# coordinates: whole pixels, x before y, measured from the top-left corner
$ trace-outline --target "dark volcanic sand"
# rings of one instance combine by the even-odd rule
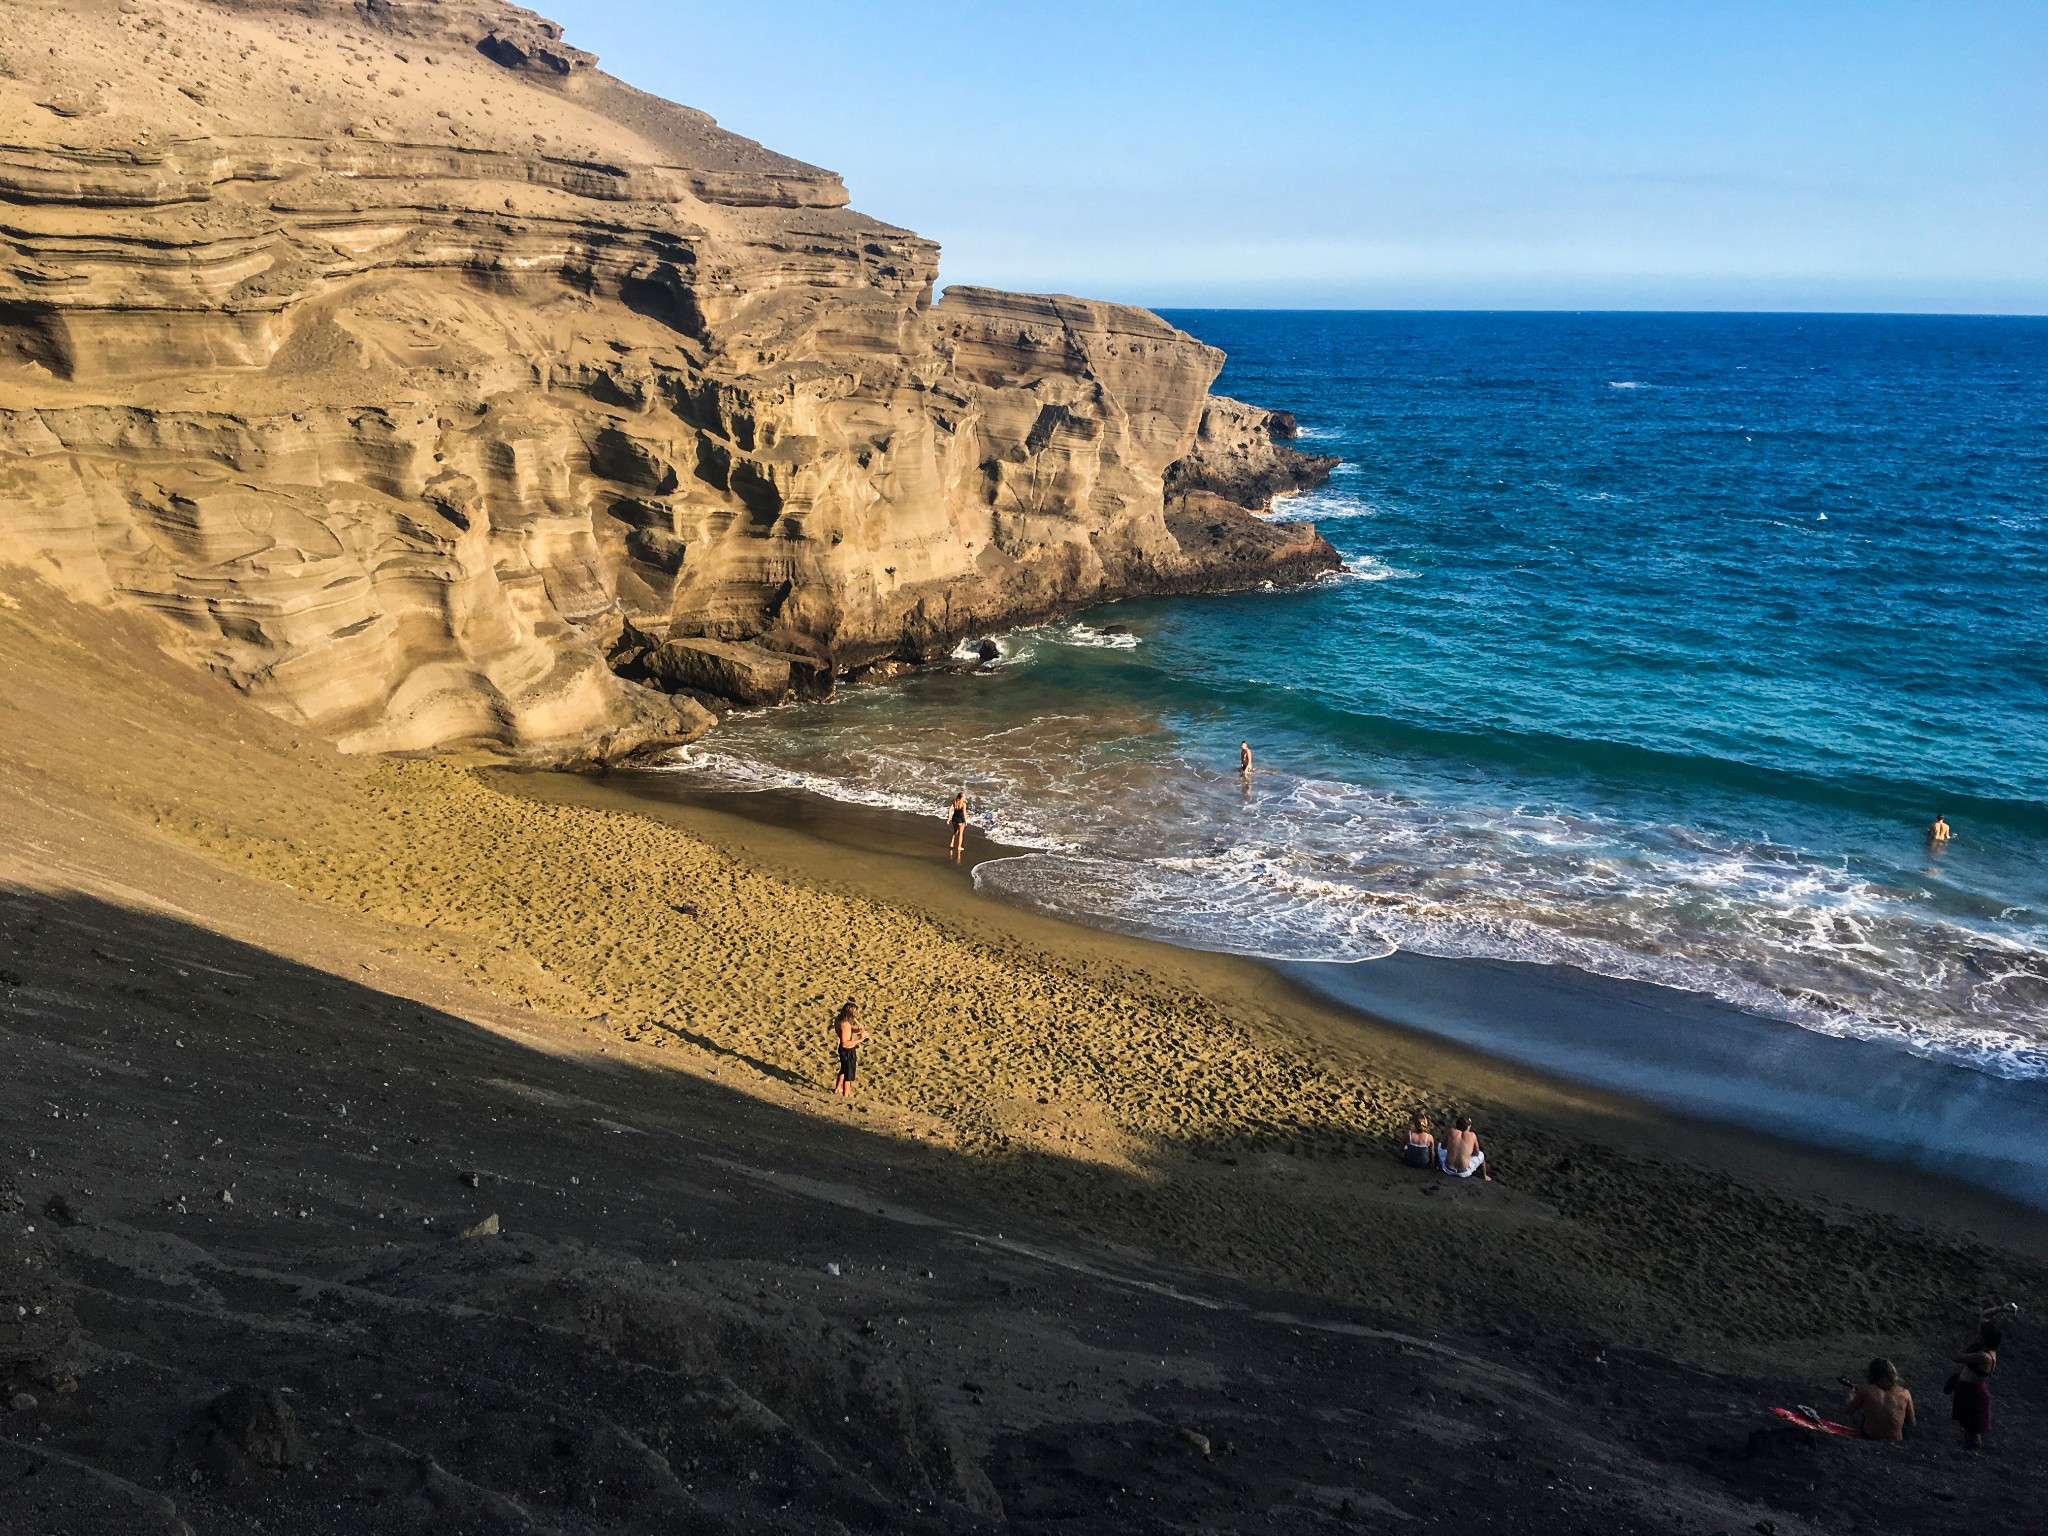
[[[8,1341],[31,1346],[5,1384],[39,1400],[7,1416],[0,1491],[8,1531],[362,1531],[972,1529],[1087,1531],[1402,1529],[1436,1523],[1527,1532],[1775,1529],[1963,1530],[2029,1530],[2040,1392],[2027,1362],[2002,1383],[2000,1448],[1967,1464],[1939,1421],[1912,1445],[1882,1448],[1767,1428],[1758,1405],[1815,1394],[1811,1383],[1713,1375],[1516,1316],[1462,1335],[1178,1269],[932,1198],[916,1155],[855,1128],[792,1117],[720,1088],[560,1058],[473,1022],[169,919],[95,900],[12,891],[0,909],[13,971],[4,1001],[5,1121],[13,1129],[5,1288],[36,1309]],[[220,1395],[244,1382],[292,1426],[249,1429]],[[495,1214],[496,1236],[456,1235]]]

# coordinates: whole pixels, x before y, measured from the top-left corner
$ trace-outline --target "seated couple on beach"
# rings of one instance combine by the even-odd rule
[[[1468,1178],[1476,1174],[1484,1181],[1491,1182],[1491,1175],[1486,1166],[1486,1154],[1480,1149],[1477,1134],[1473,1131],[1469,1115],[1458,1115],[1452,1130],[1440,1140],[1434,1135],[1428,1114],[1419,1110],[1413,1115],[1403,1154],[1404,1160],[1412,1166],[1425,1167],[1434,1166],[1453,1177]]]

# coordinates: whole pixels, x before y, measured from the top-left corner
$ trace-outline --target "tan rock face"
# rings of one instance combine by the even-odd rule
[[[1080,300],[957,289],[934,306],[935,246],[849,210],[838,177],[771,152],[602,74],[548,22],[491,0],[12,0],[1,15],[0,243],[0,559],[31,566],[84,601],[141,605],[171,620],[185,650],[276,709],[357,750],[488,742],[542,752],[617,751],[702,730],[703,711],[611,670],[625,620],[644,663],[663,639],[708,638],[808,660],[805,678],[888,658],[927,659],[966,635],[1132,592],[1215,589],[1304,577],[1335,562],[1310,529],[1264,525],[1227,502],[1239,489],[1179,463],[1275,454],[1260,413],[1207,395],[1221,356],[1144,311]],[[1200,537],[1178,536],[1195,497],[1205,497]]]

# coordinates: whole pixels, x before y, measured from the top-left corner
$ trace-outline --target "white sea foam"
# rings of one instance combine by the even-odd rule
[[[1278,498],[1266,516],[1267,521],[1282,523],[1308,522],[1327,523],[1379,516],[1384,510],[1379,505],[1338,487],[1326,486]]]
[[[1027,665],[1035,659],[1036,643],[1042,637],[1035,631],[1027,630],[991,637],[997,653],[993,658],[984,660],[980,654],[981,638],[964,639],[948,656],[948,660],[958,665],[972,668],[981,673],[992,673],[1002,669]]]
[[[1645,871],[1632,893],[1636,926],[1624,937],[1587,931],[1557,881],[1519,891],[1510,870],[1484,871],[1493,884],[1441,890],[1396,890],[1310,869],[1299,848],[1242,846],[1203,856],[1137,861],[1066,852],[1034,855],[977,871],[977,887],[1059,915],[1199,947],[1277,960],[1356,961],[1403,950],[1435,956],[1569,965],[1594,974],[1707,994],[1754,1013],[1829,1035],[1872,1040],[2014,1078],[2048,1078],[2048,1041],[2002,1021],[1995,1003],[1970,1022],[1929,1006],[1944,980],[1937,965],[1918,976],[1900,965],[1900,950],[1879,941],[1881,913],[1824,914],[1800,901],[1804,878],[1744,884],[1747,899],[1779,913],[1720,940],[1674,931],[1672,902]],[[2048,958],[2008,939],[1957,929],[1949,935],[1958,952],[1975,954],[1985,974],[1979,993],[2010,985],[2048,987]],[[1759,975],[1754,965],[1758,948],[1820,962],[1834,991]]]
[[[1069,621],[1043,626],[1034,633],[1050,643],[1092,649],[1134,649],[1141,643],[1140,637],[1126,630],[1116,633],[1108,633],[1080,621]]]
[[[1344,557],[1339,568],[1325,573],[1317,579],[1320,585],[1359,582],[1371,583],[1419,578],[1420,572],[1392,566],[1370,554],[1356,554]]]
[[[1110,633],[1081,621],[1071,620],[1040,625],[992,637],[998,655],[984,662],[980,650],[983,640],[977,637],[964,640],[947,656],[950,662],[986,673],[1026,664],[1035,659],[1038,646],[1048,644],[1088,649],[1130,650],[1141,644],[1141,637],[1127,631]]]
[[[787,768],[735,754],[694,745],[680,748],[648,771],[675,775],[694,789],[720,793],[793,792],[911,816],[944,817],[955,789],[969,789],[972,822],[1009,847],[1051,851],[1067,845],[1021,816],[1005,813],[1005,806],[1016,804],[1017,796],[1005,795],[982,774],[945,773],[915,759],[877,758],[864,765],[864,771],[844,775]]]
[[[2012,1078],[2048,1078],[2048,949],[2031,912],[1992,917],[1930,911],[1919,888],[1736,834],[1520,805],[1514,781],[1446,783],[1434,797],[1347,779],[1260,771],[1247,788],[1225,767],[1186,760],[1179,735],[1148,706],[1097,699],[1088,712],[1017,716],[965,709],[961,678],[943,710],[903,710],[877,689],[726,726],[714,743],[685,749],[673,767],[697,788],[792,790],[919,816],[936,816],[964,781],[979,825],[1027,855],[980,865],[975,882],[990,893],[1075,919],[1190,945],[1274,959],[1359,961],[1392,951],[1535,962],[1696,991],[1817,1032],[1876,1041]]]
[[[1620,380],[1618,381],[1608,381],[1608,387],[1615,389],[1631,390],[1648,388],[1653,387],[1644,381],[1628,380]]]

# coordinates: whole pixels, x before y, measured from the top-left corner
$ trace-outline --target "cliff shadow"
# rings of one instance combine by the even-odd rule
[[[1690,1466],[1727,1471],[1773,1501],[1857,1506],[1855,1466],[1741,1458],[1756,1403],[1799,1384],[1717,1380],[1750,1409],[1673,1435],[1652,1428],[1671,1404],[1698,1398],[1701,1374],[1529,1305],[1479,1266],[1451,1333],[1383,1306],[1344,1304],[1345,1266],[1443,1269],[1414,1235],[1435,1224],[1471,1255],[1481,1191],[1430,1194],[1394,1168],[1391,1198],[1342,1206],[1316,1171],[1392,1154],[1315,1134],[1186,1141],[1123,1168],[1028,1148],[968,1152],[916,1142],[853,1110],[792,1109],[695,1073],[555,1050],[465,1018],[378,988],[373,976],[336,975],[171,917],[80,895],[0,890],[0,1043],[13,1213],[0,1264],[27,1323],[0,1335],[0,1388],[38,1400],[3,1427],[0,1499],[38,1490],[132,1513],[128,1528],[217,1527],[291,1509],[314,1531],[373,1516],[379,1529],[513,1528],[507,1506],[632,1529],[658,1514],[684,1527],[775,1529],[784,1509],[862,1530],[976,1529],[1038,1511],[1067,1531],[1124,1530],[1132,1506],[1183,1519],[1296,1507],[1327,1520],[1345,1497],[1417,1506],[1418,1478],[1471,1489],[1468,1443],[1420,1436],[1408,1402],[1524,1448],[1488,1467],[1490,1497],[1535,1531],[1581,1529],[1582,1514],[1547,1496],[1550,1464],[1601,1439],[1649,1489]],[[1949,1475],[1929,1450],[1883,1496],[1937,1501]],[[1144,1255],[1144,1249],[1229,1258],[1251,1281]],[[2028,1410],[2048,1405],[2024,1366],[2005,1389]],[[1301,1490],[1330,1485],[1330,1457],[1349,1469],[1325,1510]],[[1319,1296],[1258,1283],[1284,1263]],[[1337,1240],[1303,1246],[1317,1211]],[[1587,1380],[1592,1355],[1623,1369]]]

